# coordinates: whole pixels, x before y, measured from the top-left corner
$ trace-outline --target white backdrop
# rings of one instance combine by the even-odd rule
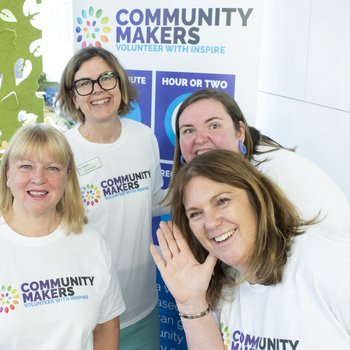
[[[349,38],[350,28],[350,2],[346,0],[317,0],[265,0],[264,7],[262,45],[256,126],[287,146],[298,145],[298,152],[317,163],[336,181],[350,200],[350,164],[349,160],[350,102],[350,42]]]

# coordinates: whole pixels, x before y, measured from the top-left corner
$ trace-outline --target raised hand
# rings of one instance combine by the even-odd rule
[[[195,259],[188,245],[178,227],[170,221],[167,222],[161,222],[157,234],[159,245],[162,255],[161,255],[153,244],[150,249],[152,256],[161,274],[163,279],[176,301],[178,306],[181,311],[202,310],[203,305],[207,305],[206,298],[206,293],[213,271],[217,259],[210,255],[202,265]]]

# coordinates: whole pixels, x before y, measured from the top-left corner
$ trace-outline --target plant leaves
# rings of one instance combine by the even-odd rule
[[[10,10],[6,9],[2,9],[0,12],[0,19],[7,22],[17,22],[17,20],[13,13]]]

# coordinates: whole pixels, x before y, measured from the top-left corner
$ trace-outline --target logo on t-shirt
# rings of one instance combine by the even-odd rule
[[[150,189],[151,171],[149,170],[145,170],[143,171],[135,172],[117,176],[116,177],[104,179],[101,181],[99,186],[90,183],[82,186],[81,190],[84,203],[87,206],[93,206],[99,203],[103,199],[108,200],[123,196],[141,192],[146,191]]]
[[[98,203],[101,199],[101,191],[98,186],[96,186],[93,184],[88,184],[86,185],[81,187],[81,190],[84,203],[87,206],[93,206]]]
[[[220,326],[222,336],[224,343],[224,350],[262,350],[279,349],[283,349],[298,350],[299,340],[283,339],[277,338],[273,338],[258,336],[237,330],[230,332],[229,327],[223,323],[221,323]]]
[[[94,286],[94,276],[73,276],[75,277],[53,278],[42,280],[27,281],[19,284],[21,286],[17,289],[10,285],[2,285],[0,292],[0,316],[14,310],[22,303],[25,308],[31,308],[51,304],[74,301],[83,301],[89,299],[89,289]]]
[[[10,312],[11,311],[15,310],[15,308],[19,303],[20,296],[17,290],[10,285],[9,286],[3,285],[1,286],[0,295],[0,314],[4,313],[6,314]]]

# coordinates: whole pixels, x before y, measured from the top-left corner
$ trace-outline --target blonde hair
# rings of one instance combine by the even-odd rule
[[[68,232],[80,233],[87,222],[75,165],[73,153],[68,142],[62,133],[52,126],[41,124],[29,124],[18,129],[12,137],[6,149],[0,165],[0,213],[5,216],[11,213],[13,201],[13,196],[11,191],[7,185],[7,174],[9,167],[14,161],[24,159],[31,155],[36,154],[41,160],[48,152],[59,163],[67,167],[68,175],[66,187],[63,195],[56,207],[57,213],[61,216],[63,225]]]

